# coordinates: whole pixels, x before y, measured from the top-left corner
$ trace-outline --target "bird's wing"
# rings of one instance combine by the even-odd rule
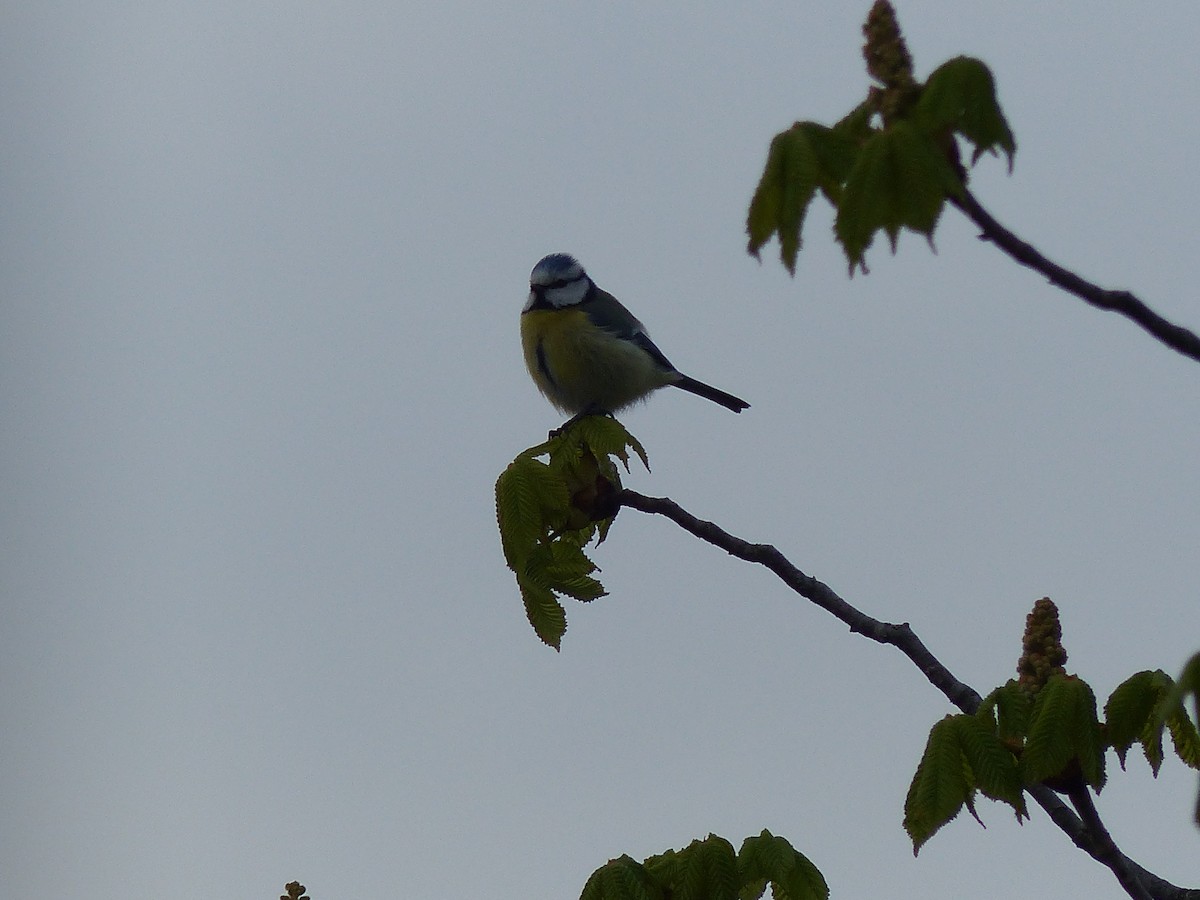
[[[619,301],[609,293],[596,287],[580,305],[581,309],[586,312],[591,322],[620,338],[631,342],[645,350],[660,366],[669,371],[676,371],[674,367],[652,340],[642,323]]]

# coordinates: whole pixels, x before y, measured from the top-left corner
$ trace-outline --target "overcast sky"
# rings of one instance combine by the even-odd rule
[[[571,898],[610,856],[644,857],[716,831],[736,843],[767,826],[814,860],[838,897],[930,898],[1123,897],[1114,880],[1037,811],[1019,828],[1006,808],[980,801],[987,828],[956,820],[914,858],[900,824],[904,796],[930,726],[952,708],[898,652],[867,642],[769,577],[656,519],[626,510],[595,557],[611,595],[586,607],[572,601],[561,654],[536,641],[499,548],[491,488],[506,462],[561,421],[523,371],[517,328],[530,268],[546,252],[569,251],[642,318],[673,363],[753,403],[740,417],[683,392],[664,392],[622,418],[649,450],[653,473],[635,470],[626,483],[779,549],[874,617],[909,622],[956,675],[983,692],[1013,676],[1025,614],[1045,594],[1060,605],[1072,669],[1101,694],[1144,667],[1176,673],[1200,644],[1200,368],[1117,317],[1090,309],[1009,262],[948,210],[932,250],[916,236],[870,251],[870,275],[848,278],[824,206],[813,211],[795,280],[769,247],[761,265],[744,253],[744,214],[772,136],[798,118],[833,122],[864,96],[859,3],[8,3],[0,14],[0,614],[0,896],[273,900],[295,878],[318,900],[397,897]],[[1014,174],[989,157],[972,177],[982,203],[1053,258],[1106,285],[1132,288],[1165,316],[1196,329],[1200,10],[1195,3],[901,2],[897,5],[920,75],[960,52],[988,61],[1019,144]],[[1136,753],[1097,800],[1119,845],[1148,868],[1178,883],[1200,886],[1200,836],[1190,819],[1198,778],[1171,757],[1156,782]]]

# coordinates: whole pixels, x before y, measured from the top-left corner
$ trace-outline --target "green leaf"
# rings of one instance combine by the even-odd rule
[[[591,573],[598,570],[597,566],[583,553],[581,547],[569,539],[540,543],[532,552],[527,563],[526,574],[530,580],[580,601],[591,601],[607,594],[602,585],[595,579],[589,577]]]
[[[1028,738],[1021,760],[1022,773],[1026,784],[1033,784],[1063,776],[1068,770],[1068,763],[1077,762],[1084,781],[1099,791],[1104,785],[1104,745],[1097,717],[1095,697],[1090,687],[1076,676],[1055,675],[1051,677],[1038,693],[1033,706]]]
[[[705,840],[694,842],[678,854],[682,864],[682,882],[678,891],[672,895],[682,900],[738,900],[738,868],[736,854],[731,844],[724,838],[710,834]]]
[[[671,896],[682,879],[683,862],[679,859],[679,853],[671,848],[662,853],[647,857],[644,864],[647,872],[655,884],[663,890],[665,896]]]
[[[1169,699],[1163,702],[1173,705],[1177,703],[1181,704],[1190,695],[1193,701],[1193,707],[1197,724],[1200,724],[1200,653],[1196,653],[1186,664]]]
[[[725,838],[712,834],[702,840],[695,840],[681,850],[670,850],[648,858],[641,865],[627,856],[612,860],[592,874],[582,894],[583,900],[623,900],[636,897],[659,898],[663,900],[759,900],[769,883],[775,900],[828,900],[829,892],[823,877],[813,864],[785,840],[763,830],[760,835],[746,839],[737,853]]]
[[[519,573],[532,547],[546,531],[546,511],[561,507],[565,509],[570,500],[565,485],[555,477],[546,464],[527,456],[517,457],[498,478],[495,489],[497,519],[505,556],[510,568]]]
[[[560,649],[561,639],[567,629],[565,611],[550,589],[522,575],[518,577],[518,584],[528,619],[536,634],[542,641],[556,650]]]
[[[517,457],[500,476],[496,485],[496,507],[502,547],[507,563],[516,576],[528,620],[540,639],[558,650],[566,627],[565,611],[554,596],[555,579],[544,577],[545,563],[535,564],[531,573],[530,564],[545,552],[549,520],[562,518],[569,501],[569,494],[563,481],[546,465],[526,454]]]
[[[972,165],[987,151],[997,156],[1000,149],[1006,154],[1010,173],[1016,149],[1015,140],[997,101],[993,76],[986,64],[974,58],[959,56],[944,63],[933,72],[925,84],[913,114],[926,130],[933,134],[948,131],[960,134],[974,145]]]
[[[665,895],[678,900],[737,900],[739,882],[737,860],[731,845],[726,839],[710,834],[705,840],[696,840],[680,851],[669,851],[647,859],[645,865],[655,882],[662,887]]]
[[[754,900],[761,895],[769,882],[775,900],[827,900],[829,893],[828,885],[817,867],[786,840],[764,829],[758,836],[747,838],[738,852],[739,877],[743,885],[739,900]]]
[[[630,434],[620,422],[614,418],[606,416],[587,416],[574,423],[569,434],[571,440],[580,442],[598,456],[615,456],[619,458],[628,473],[630,460],[628,450],[634,450],[648,471],[650,469],[646,452],[640,442]]]
[[[595,871],[589,878],[581,894],[580,900],[664,900],[664,894],[657,884],[653,881],[643,866],[628,856],[624,855],[610,861]]]
[[[797,122],[789,129],[776,135],[772,140],[763,173],[751,201],[747,217],[748,251],[757,258],[762,247],[774,236],[779,236],[781,261],[794,276],[804,220],[818,186],[834,202],[841,193],[841,187],[857,153],[855,138],[847,129],[839,131],[811,122]]]
[[[1173,712],[1169,713],[1165,721],[1171,735],[1173,745],[1178,756],[1185,764],[1194,769],[1200,769],[1200,732],[1195,724],[1189,719],[1183,707],[1180,703]]]
[[[976,715],[993,723],[1001,741],[1023,741],[1027,733],[1032,703],[1027,693],[1023,691],[1015,680],[1009,680],[1006,684],[993,690],[982,702]]]
[[[835,224],[835,232],[845,251],[852,273],[859,267],[866,271],[864,256],[877,231],[884,230],[894,253],[900,229],[907,228],[931,239],[946,198],[961,192],[961,185],[952,166],[930,137],[909,122],[901,121],[869,138],[863,146],[847,179]]]
[[[975,716],[962,715],[954,718],[955,730],[963,756],[972,776],[969,783],[991,799],[1006,803],[1015,809],[1018,821],[1028,816],[1024,801],[1024,793],[1019,766],[1012,752],[1002,744],[996,733],[982,720]]]
[[[1182,761],[1190,767],[1200,769],[1200,731],[1196,728],[1200,720],[1200,654],[1196,654],[1187,662],[1179,679],[1164,696],[1155,717],[1157,721],[1165,723],[1170,731],[1176,752]],[[1192,696],[1195,713],[1195,721],[1189,718],[1184,703],[1185,697]],[[1200,817],[1200,806],[1197,811]]]
[[[853,165],[858,150],[878,129],[872,124],[876,116],[876,105],[869,100],[865,100],[839,121],[832,128],[833,137],[838,143],[834,145],[842,150],[841,156],[828,166],[831,175],[840,172],[839,181],[844,181]]]
[[[825,128],[814,123],[802,123],[808,127],[811,144],[818,161],[817,185],[828,200],[836,206],[840,200],[843,186],[856,160],[860,148],[875,130],[870,127],[870,112],[865,103],[831,128]]]
[[[550,440],[520,453],[497,479],[495,490],[496,514],[505,560],[516,576],[527,617],[539,638],[558,650],[566,628],[566,614],[557,597],[562,594],[584,602],[606,595],[603,585],[591,575],[599,570],[583,550],[594,538],[604,538],[618,509],[616,493],[621,487],[614,457],[629,469],[629,450],[646,462],[645,448],[612,417],[589,416],[574,422]]]
[[[991,709],[980,715],[948,715],[931,729],[924,753],[906,798],[904,826],[914,843],[914,854],[940,828],[957,816],[964,804],[980,824],[974,807],[974,796],[977,789],[991,799],[1006,803],[1016,811],[1018,821],[1027,816],[1020,771],[1016,758],[995,733]]]
[[[1171,679],[1159,669],[1155,672],[1145,671],[1134,674],[1114,690],[1107,701],[1104,708],[1108,739],[1117,754],[1121,767],[1125,768],[1128,749],[1135,742],[1140,741],[1151,769],[1156,776],[1163,760],[1162,743],[1163,721],[1157,717],[1158,709],[1171,687]]]
[[[802,242],[800,234],[806,213],[818,183],[818,157],[801,122],[774,137],[771,143],[763,174],[752,198],[747,217],[748,251],[758,259],[760,249],[774,236],[778,234],[781,260],[790,273],[794,275],[798,253]]]
[[[1072,708],[1073,693],[1067,689],[1061,676],[1053,676],[1039,692],[1034,703],[1031,718],[1030,731],[1021,760],[1023,773],[1026,783],[1039,783],[1045,779],[1060,775],[1074,755],[1074,738],[1071,731],[1075,717]]]
[[[1103,733],[1099,723],[1096,698],[1090,686],[1084,681],[1077,679],[1077,683],[1074,687],[1077,697],[1075,708],[1074,733],[1076,737],[1076,751],[1084,781],[1098,793],[1102,790],[1106,782],[1105,758],[1106,744]]]
[[[958,738],[956,716],[948,715],[932,727],[924,752],[908,791],[906,799],[903,826],[913,842],[915,856],[926,841],[938,830],[957,816],[962,807],[973,797],[973,787],[969,780]]]
[[[1174,688],[1165,699],[1159,714],[1171,730],[1173,742],[1177,753],[1184,762],[1195,768],[1200,768],[1200,736],[1196,727],[1200,720],[1200,652],[1189,659]],[[1194,721],[1188,717],[1183,701],[1189,696],[1193,699]],[[1200,794],[1198,793],[1193,820],[1200,826]]]

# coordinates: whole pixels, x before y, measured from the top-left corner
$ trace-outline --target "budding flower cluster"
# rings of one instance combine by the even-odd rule
[[[866,41],[863,50],[869,74],[887,88],[907,88],[914,85],[913,62],[901,33],[894,9],[888,0],[876,0],[863,27],[863,31]]]
[[[1036,694],[1054,674],[1064,675],[1067,654],[1062,644],[1062,631],[1057,608],[1050,598],[1046,597],[1036,602],[1026,621],[1026,627],[1023,639],[1023,652],[1017,664],[1018,684],[1030,697]]]

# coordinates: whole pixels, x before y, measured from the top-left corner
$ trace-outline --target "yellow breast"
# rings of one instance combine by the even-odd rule
[[[662,369],[642,348],[594,325],[585,312],[577,309],[529,310],[521,315],[521,333],[526,366],[539,389],[556,407],[573,415],[593,406],[613,413],[642,398],[655,389],[676,381],[679,374]]]

